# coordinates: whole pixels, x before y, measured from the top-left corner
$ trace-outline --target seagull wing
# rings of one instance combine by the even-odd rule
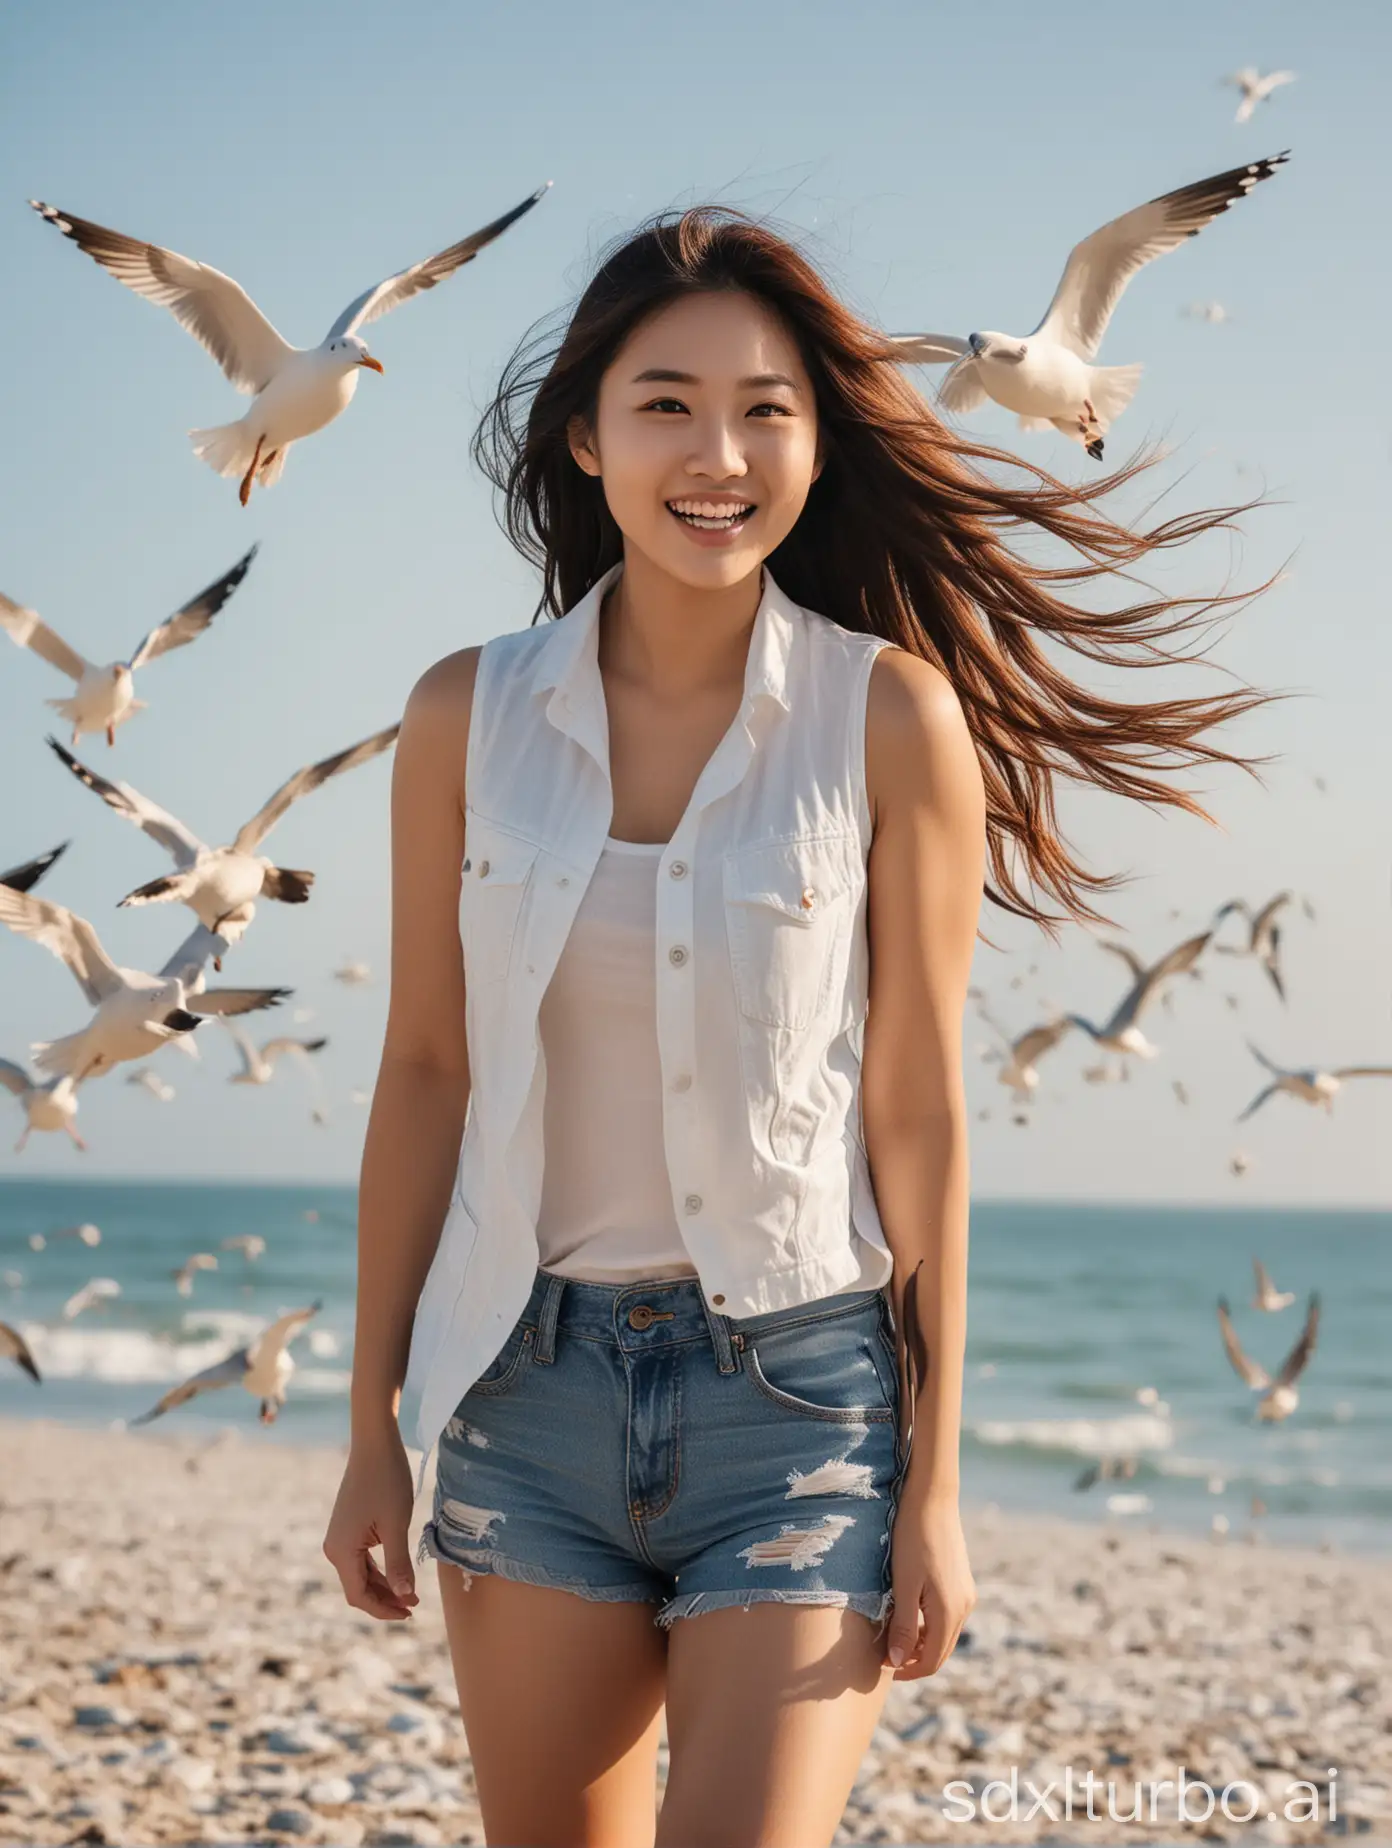
[[[64,213],[49,204],[30,200],[32,207],[117,279],[137,293],[170,310],[178,322],[214,357],[232,384],[245,394],[259,394],[294,351],[236,282],[218,270],[176,253]]]
[[[224,938],[200,923],[176,950],[159,972],[164,979],[177,978],[188,992],[200,979],[209,956],[220,956],[230,947]]]
[[[1274,1286],[1268,1272],[1260,1260],[1254,1256],[1253,1265],[1256,1291],[1260,1296],[1274,1292]]]
[[[1289,70],[1281,70],[1269,73],[1260,79],[1260,85],[1263,96],[1267,95],[1276,88],[1295,81],[1296,73]]]
[[[343,311],[330,329],[326,339],[334,339],[357,331],[423,291],[433,288],[468,262],[538,203],[550,186],[549,181],[520,204],[456,244],[388,278],[365,291]]]
[[[1292,899],[1292,893],[1288,890],[1279,893],[1274,897],[1257,913],[1251,917],[1251,936],[1253,947],[1257,946],[1265,933],[1269,931],[1276,913]]]
[[[242,1347],[222,1361],[211,1366],[171,1389],[148,1411],[130,1420],[131,1426],[147,1423],[204,1392],[229,1386],[241,1380],[249,1368],[248,1348]]]
[[[988,395],[980,379],[979,368],[974,358],[969,356],[958,361],[945,377],[939,389],[938,400],[942,407],[956,413],[972,412],[986,402]]]
[[[191,866],[205,849],[203,843],[177,820],[125,783],[110,781],[81,763],[51,735],[47,740],[50,747],[78,780],[100,797],[114,811],[138,827],[167,851],[181,870]]]
[[[148,633],[127,663],[132,671],[163,654],[188,643],[204,632],[246,575],[258,548],[254,544],[240,561],[221,577],[180,608],[174,615]]]
[[[1282,1088],[1278,1080],[1264,1088],[1238,1117],[1236,1121],[1241,1122],[1247,1120],[1267,1101]]]
[[[297,799],[315,790],[330,778],[372,759],[393,746],[400,729],[400,721],[355,745],[294,773],[272,796],[255,816],[240,829],[233,843],[233,851],[240,853],[253,853],[271,829]]]
[[[219,1021],[235,1044],[241,1061],[241,1075],[248,1076],[254,1071],[257,1060],[256,1050],[248,1035],[241,1029],[233,1024],[231,1018],[218,1016]]]
[[[1243,1352],[1233,1326],[1226,1301],[1220,1298],[1218,1305],[1218,1317],[1224,1350],[1234,1369],[1247,1386],[1253,1390],[1263,1390],[1272,1383],[1265,1369]]]
[[[43,878],[66,850],[70,842],[65,843],[30,861],[0,873],[0,884],[20,892],[28,892]]]
[[[224,987],[199,992],[187,998],[188,1011],[201,1015],[239,1015],[278,1005],[293,990],[283,987],[257,988],[238,988]]]
[[[273,1063],[282,1053],[308,1062],[308,1055],[318,1052],[328,1043],[326,1038],[302,1040],[291,1037],[276,1037],[265,1042],[261,1048],[261,1056],[268,1063]]]
[[[0,923],[48,948],[69,967],[93,1008],[124,985],[122,979],[89,922],[58,904],[0,886]]]
[[[285,1348],[298,1333],[323,1307],[322,1299],[317,1299],[310,1306],[283,1315],[267,1327],[250,1347],[251,1365],[256,1366],[267,1360],[273,1360],[273,1356]]]
[[[9,634],[17,645],[28,648],[75,682],[80,681],[89,664],[30,609],[16,603],[0,592],[0,628]]]
[[[1289,1385],[1296,1379],[1306,1366],[1315,1346],[1320,1314],[1320,1299],[1317,1292],[1311,1292],[1305,1323],[1295,1344],[1281,1366],[1278,1376],[1278,1384]]]
[[[970,346],[966,341],[954,336],[930,334],[887,335],[888,339],[898,350],[894,357],[900,364],[950,364],[970,353]]]
[[[1047,335],[1088,361],[1095,356],[1111,316],[1130,278],[1148,262],[1178,247],[1266,178],[1289,156],[1282,152],[1215,175],[1158,197],[1110,221],[1074,247],[1048,311],[1033,333]]]
[[[1016,1041],[1012,1049],[1016,1064],[1020,1066],[1031,1066],[1046,1053],[1053,1049],[1074,1024],[1070,1019],[1062,1019],[1030,1029]]]
[[[1185,940],[1161,958],[1137,978],[1132,989],[1118,1010],[1113,1023],[1118,1026],[1126,1021],[1135,1022],[1165,981],[1192,968],[1211,939],[1211,929]]]
[[[1337,1068],[1331,1075],[1342,1081],[1350,1078],[1368,1076],[1383,1076],[1392,1077],[1392,1067],[1356,1067]]]
[[[1141,958],[1129,946],[1108,940],[1104,941],[1099,940],[1099,947],[1121,958],[1127,965],[1134,981],[1142,979],[1146,973],[1146,966]]]
[[[8,1060],[0,1059],[0,1087],[19,1097],[32,1088],[32,1082],[26,1071],[21,1067]]]

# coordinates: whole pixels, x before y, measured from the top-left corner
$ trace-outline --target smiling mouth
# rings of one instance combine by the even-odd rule
[[[685,524],[697,530],[716,531],[731,531],[741,526],[755,510],[755,504],[743,502],[716,502],[698,499],[682,499],[667,501],[668,510]]]

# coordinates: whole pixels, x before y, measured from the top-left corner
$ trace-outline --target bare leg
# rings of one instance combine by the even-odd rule
[[[241,504],[245,507],[248,502],[254,477],[259,466],[263,439],[258,437],[254,455],[251,463],[240,485],[239,496]]]
[[[677,1620],[670,1631],[667,1699],[670,1769],[657,1835],[657,1848],[812,1848],[831,1843],[893,1679],[871,1621],[840,1608],[769,1603],[710,1611]]]
[[[661,1716],[666,1639],[654,1623],[655,1603],[594,1601],[563,1591],[477,1574],[468,1586],[459,1568],[439,1561],[437,1570],[454,1669],[488,1842],[542,1848],[653,1848],[655,1821],[656,1758]]]

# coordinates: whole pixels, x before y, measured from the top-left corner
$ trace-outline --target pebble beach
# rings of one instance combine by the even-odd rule
[[[431,1565],[417,1572],[421,1603],[409,1624],[381,1624],[348,1607],[319,1545],[342,1468],[342,1447],[266,1444],[233,1429],[208,1437],[78,1429],[43,1420],[0,1420],[0,1844],[169,1843],[454,1844],[484,1841]],[[1007,1515],[987,1505],[967,1512],[979,1600],[964,1643],[938,1677],[895,1685],[836,1839],[840,1842],[1216,1840],[1261,1841],[1392,1840],[1392,1575],[1378,1556],[1277,1547],[1239,1529],[1218,1540],[1124,1523]],[[1183,1824],[1159,1784],[1182,1768],[1221,1799],[1207,1817],[1196,1786]],[[1128,1817],[1141,1782],[1140,1820],[1108,1821],[1107,1780],[1117,1814]],[[428,1513],[428,1477],[411,1532]]]

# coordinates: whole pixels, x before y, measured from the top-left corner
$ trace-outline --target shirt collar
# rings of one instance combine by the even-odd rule
[[[551,692],[546,717],[561,730],[576,736],[586,714],[604,714],[603,687],[598,665],[598,620],[604,597],[623,569],[621,561],[603,574],[579,602],[552,624],[537,654],[531,679],[532,693]],[[791,652],[801,613],[797,605],[781,591],[765,565],[762,590],[748,651],[741,713],[748,714],[758,695],[766,695],[785,711],[791,709],[788,688]]]

